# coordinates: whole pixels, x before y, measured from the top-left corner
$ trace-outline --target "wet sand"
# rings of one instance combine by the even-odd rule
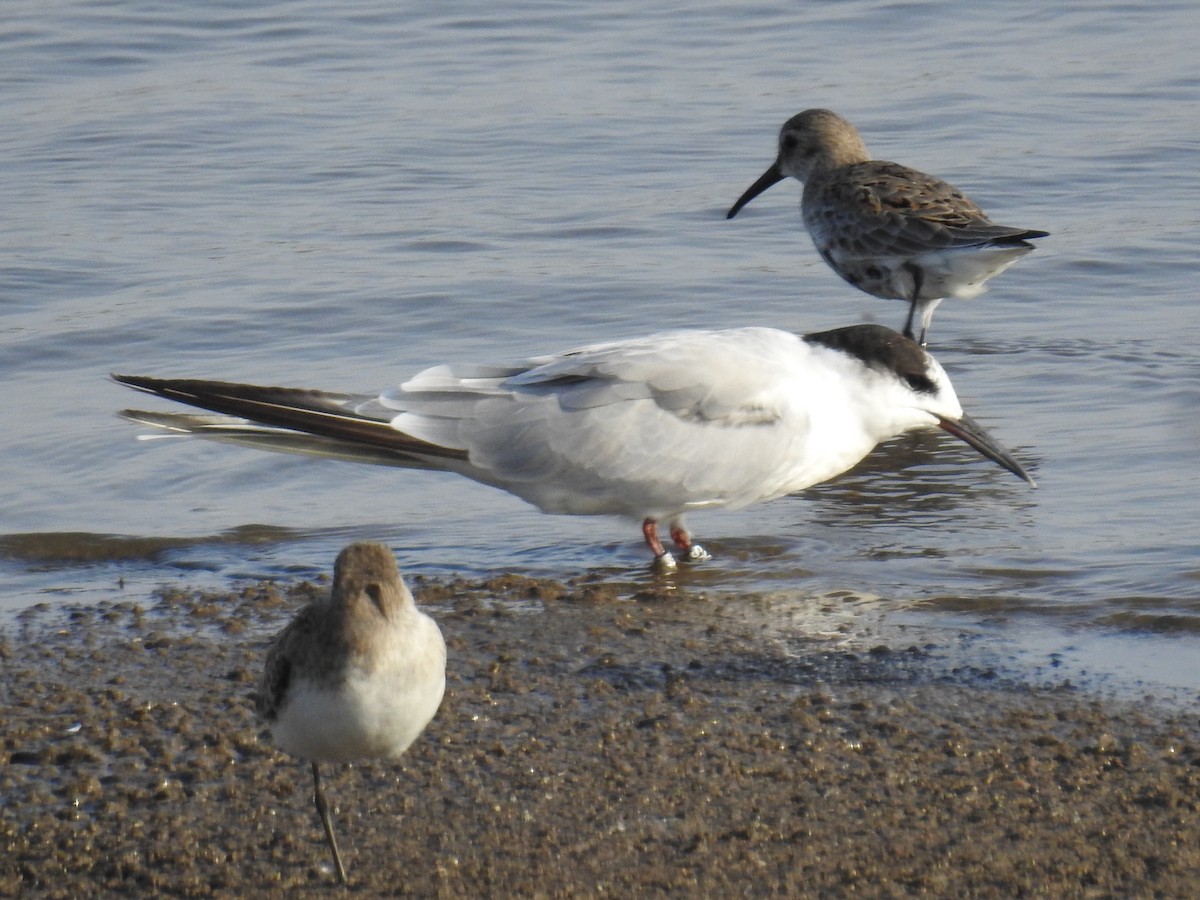
[[[1069,687],[1037,687],[966,662],[948,667],[938,645],[891,640],[853,648],[826,635],[767,633],[731,599],[688,590],[627,593],[626,586],[586,581],[563,585],[512,576],[482,583],[414,584],[418,599],[440,622],[450,650],[447,695],[438,715],[401,763],[323,767],[342,851],[354,893],[437,897],[724,896],[1192,896],[1200,889],[1200,729],[1194,709],[1103,699]],[[82,608],[33,607],[6,626],[0,639],[0,896],[309,895],[339,890],[312,802],[308,767],[276,751],[253,713],[253,695],[269,638],[322,585],[265,583],[231,594],[171,593],[159,599]]]

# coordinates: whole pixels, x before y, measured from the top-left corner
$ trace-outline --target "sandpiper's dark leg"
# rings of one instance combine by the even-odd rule
[[[313,761],[312,768],[314,783],[314,801],[325,831],[340,881],[343,886],[348,884],[347,878],[337,845],[330,817],[328,805],[321,785],[318,764]]]
[[[921,325],[919,342],[922,347],[926,347],[926,335],[934,313],[942,301],[940,299],[924,300],[920,305],[920,325]]]
[[[919,266],[909,264],[905,266],[913,280],[913,287],[911,292],[909,312],[902,332],[905,337],[916,340],[914,333],[913,326],[923,281],[922,271]],[[925,330],[923,327],[919,342],[923,347],[925,344]]]
[[[918,342],[923,349],[927,346],[927,341],[926,336],[929,323],[932,317],[933,308],[927,304],[922,310],[921,319],[921,328]]]

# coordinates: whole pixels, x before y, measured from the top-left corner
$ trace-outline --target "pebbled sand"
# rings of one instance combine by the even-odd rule
[[[630,598],[625,586],[584,580],[568,585],[510,576],[480,583],[416,583],[417,599],[439,620],[450,648],[447,696],[439,714],[402,763],[323,767],[353,893],[436,897],[731,896],[1194,896],[1200,885],[1200,726],[1194,711],[1101,700],[1070,688],[1031,688],[984,669],[942,665],[937,646],[890,642],[852,651],[825,636],[771,632],[739,612],[738,598],[653,589]],[[253,714],[252,697],[269,637],[322,585],[265,583],[230,594],[173,593],[158,600],[73,609],[34,607],[0,631],[0,896],[321,895],[337,889],[303,764],[275,751]]]

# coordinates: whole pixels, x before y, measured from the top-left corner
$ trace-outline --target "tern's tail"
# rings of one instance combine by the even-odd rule
[[[269,450],[412,468],[441,468],[448,462],[466,460],[466,451],[445,447],[412,437],[390,425],[396,410],[386,410],[370,397],[291,388],[265,387],[203,380],[159,379],[139,376],[113,375],[114,380],[129,387],[211,411],[221,415],[176,414],[126,410],[120,414],[128,420],[161,429],[163,435],[191,435]]]

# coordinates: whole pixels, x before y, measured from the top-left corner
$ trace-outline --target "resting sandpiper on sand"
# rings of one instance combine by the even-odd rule
[[[895,163],[872,159],[856,129],[845,119],[826,109],[809,109],[789,119],[780,130],[777,160],[730,208],[726,218],[733,218],[743,206],[780,180],[792,175],[804,184],[801,207],[804,223],[822,257],[845,281],[876,297],[908,301],[910,308],[903,334],[914,338],[913,323],[919,316],[922,346],[934,310],[944,297],[973,298],[986,290],[985,283],[1035,248],[1027,241],[1047,236],[1048,232],[996,225],[963,192],[935,177]]]
[[[1029,475],[964,412],[945,372],[936,360],[913,341],[882,325],[858,325],[802,336],[771,328],[676,331],[591,346],[510,365],[459,364],[436,366],[374,396],[185,379],[114,375],[118,383],[223,415],[218,416],[125,410],[125,418],[160,429],[160,436],[191,435],[264,449],[387,465],[449,471],[503,489],[552,514],[619,515],[639,520],[657,568],[676,565],[657,534],[659,521],[668,521],[672,540],[688,561],[710,558],[689,536],[682,519],[690,510],[742,507],[796,492],[845,472],[882,441],[916,428],[942,428],[1023,479]]]
[[[356,543],[342,550],[336,561],[331,595],[304,608],[276,638],[268,655],[256,706],[282,750],[311,762],[315,800],[341,884],[347,882],[319,775],[318,763],[378,758],[395,759],[403,753],[432,719],[442,700],[445,684],[446,645],[434,620],[418,610],[399,573],[393,553],[378,543]]]

